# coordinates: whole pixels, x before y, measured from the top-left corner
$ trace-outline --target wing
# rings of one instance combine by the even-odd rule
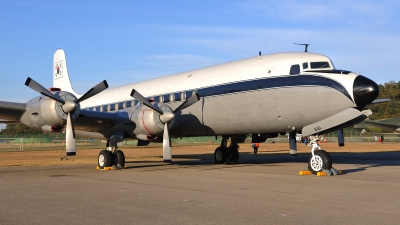
[[[127,112],[100,112],[81,109],[79,116],[76,120],[74,125],[77,130],[92,132],[96,132],[100,133],[105,134],[117,124],[117,121],[124,123],[125,122],[129,123],[129,120],[126,121],[123,119],[128,117]],[[27,110],[27,105],[24,103],[20,103],[8,102],[0,101],[0,123],[20,123],[20,119],[24,113],[30,113]]]
[[[118,124],[117,122],[122,122],[120,123],[127,122],[122,119],[127,117],[127,112],[103,112],[87,110],[81,110],[78,118],[74,122],[75,129],[78,130],[90,132],[96,132],[104,134],[108,134],[110,130]]]
[[[3,121],[0,121],[0,123],[18,123],[21,117],[26,110],[26,104],[22,103],[7,102],[1,101],[0,101],[0,119]]]
[[[367,128],[372,129],[375,127],[381,129],[381,132],[388,133],[396,133],[400,132],[400,122],[399,124],[400,119],[399,118],[395,118],[393,119],[389,119],[377,121],[369,120],[363,121],[365,122],[361,123],[367,125]],[[371,127],[368,127],[369,126]]]

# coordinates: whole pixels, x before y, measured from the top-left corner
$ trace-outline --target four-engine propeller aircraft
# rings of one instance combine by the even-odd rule
[[[116,145],[126,138],[138,138],[138,145],[146,145],[151,142],[163,142],[163,154],[165,162],[171,160],[171,138],[198,136],[222,136],[221,145],[214,152],[215,163],[224,163],[227,159],[239,160],[238,144],[243,142],[250,133],[254,142],[262,142],[281,133],[289,132],[290,153],[296,155],[296,132],[301,132],[304,136],[336,131],[340,134],[343,128],[363,121],[367,117],[360,111],[378,96],[379,89],[377,84],[364,76],[345,70],[337,70],[327,56],[308,52],[291,52],[262,55],[144,81],[107,89],[107,81],[101,82],[82,96],[74,92],[69,79],[64,51],[59,49],[54,53],[53,87],[48,90],[29,77],[25,84],[42,95],[24,103],[0,102],[0,120],[19,121],[31,127],[41,128],[44,132],[60,132],[65,128],[67,155],[75,155],[75,133],[87,137],[107,140],[106,149],[99,152],[98,165],[102,168],[114,165],[121,167],[125,164],[124,154]],[[313,149],[309,162],[311,172],[331,169],[332,165],[330,156],[326,151]],[[338,144],[344,146],[342,134]],[[227,145],[229,137],[232,143]]]

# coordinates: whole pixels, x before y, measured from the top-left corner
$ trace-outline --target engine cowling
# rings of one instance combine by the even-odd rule
[[[62,108],[62,104],[58,102],[51,98],[44,96],[39,96],[27,102],[27,110],[21,118],[21,122],[29,126],[44,129],[44,131],[51,131],[50,127],[55,127],[59,128],[65,125],[67,120],[67,113],[64,112]],[[75,101],[77,99],[73,94],[64,91],[54,92],[55,96],[65,100]],[[80,107],[78,103],[74,111],[75,112],[71,112],[71,117],[73,120],[77,118],[80,112]]]
[[[130,119],[136,123],[136,128],[133,133],[137,136],[148,135],[152,136],[153,135],[162,135],[164,128],[164,123],[160,119],[160,114],[157,112],[144,105],[140,105],[135,108]],[[167,105],[162,103],[155,103],[154,105],[163,111],[172,112],[174,111]],[[169,128],[173,127],[174,119],[169,122]]]

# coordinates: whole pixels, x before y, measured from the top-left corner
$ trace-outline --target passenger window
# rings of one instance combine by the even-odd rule
[[[174,101],[181,101],[182,100],[181,95],[181,93],[175,93],[174,96]]]
[[[303,70],[308,69],[308,63],[306,62],[302,64],[303,68]]]
[[[170,95],[163,95],[163,102],[166,103],[170,102]]]
[[[109,111],[114,111],[115,109],[115,105],[117,104],[110,104],[109,107]]]
[[[186,99],[188,99],[193,95],[193,91],[186,91]]]
[[[132,105],[132,101],[127,101],[125,104],[125,108],[131,107]]]
[[[290,75],[293,75],[301,73],[300,72],[300,67],[297,63],[296,65],[292,65],[290,71]]]
[[[124,109],[124,104],[125,103],[121,102],[119,103],[118,104],[118,109],[116,110]]]
[[[102,107],[101,105],[101,111],[106,112],[108,111],[108,106],[107,105],[103,105]]]

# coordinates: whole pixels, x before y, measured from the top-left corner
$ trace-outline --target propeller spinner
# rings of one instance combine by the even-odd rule
[[[75,133],[74,131],[73,120],[72,115],[79,106],[79,103],[85,100],[90,98],[108,88],[108,84],[105,80],[101,82],[92,88],[83,95],[78,99],[73,100],[65,99],[65,100],[56,96],[41,85],[29,77],[28,77],[25,83],[25,85],[29,87],[39,93],[53,99],[61,104],[62,111],[67,114],[66,135],[66,154],[69,156],[76,155]]]

